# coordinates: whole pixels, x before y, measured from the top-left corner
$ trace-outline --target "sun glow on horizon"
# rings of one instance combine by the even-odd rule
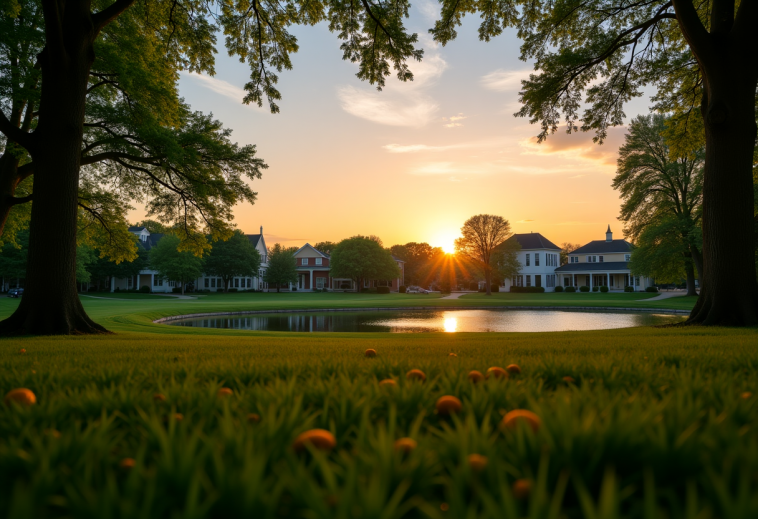
[[[435,239],[430,241],[431,246],[439,247],[447,254],[455,254],[455,240],[458,236],[455,234],[448,232],[440,232],[436,234]]]

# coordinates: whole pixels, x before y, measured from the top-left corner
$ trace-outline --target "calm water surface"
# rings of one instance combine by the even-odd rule
[[[667,324],[683,321],[686,317],[674,315],[644,313],[562,310],[516,310],[488,309],[484,310],[428,310],[329,312],[260,314],[195,318],[174,321],[167,323],[176,326],[235,329],[258,331],[331,332],[378,332],[401,333],[440,332],[535,332],[606,329]]]

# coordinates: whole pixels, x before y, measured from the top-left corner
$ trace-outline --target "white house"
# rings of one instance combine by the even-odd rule
[[[539,233],[529,233],[527,234],[515,234],[508,240],[516,240],[521,247],[517,255],[521,267],[518,274],[511,279],[504,280],[503,286],[505,291],[510,291],[512,286],[523,287],[544,287],[546,292],[553,292],[557,282],[555,271],[560,265],[560,248]]]
[[[632,244],[623,239],[614,240],[609,225],[604,240],[595,240],[569,253],[569,262],[555,270],[561,285],[565,287],[572,286],[576,287],[587,286],[591,289],[596,286],[608,286],[609,290],[622,291],[628,286],[633,286],[636,291],[641,291],[653,285],[653,279],[640,276],[633,277],[628,265],[633,248]]]
[[[161,292],[170,293],[174,287],[180,286],[177,282],[166,280],[160,276],[156,270],[141,270],[138,275],[132,277],[119,279],[111,278],[111,293],[117,288],[121,290],[139,289],[143,286],[150,286],[152,292]],[[263,235],[263,228],[261,225],[260,234],[246,235],[258,251],[261,257],[261,266],[257,276],[251,277],[239,277],[232,280],[229,288],[248,289],[258,290],[267,288],[267,284],[263,280],[263,276],[267,267],[267,257],[268,253]],[[142,246],[148,251],[157,244],[164,235],[163,233],[152,233],[144,227],[130,227],[129,231],[136,235]],[[223,290],[224,286],[222,279],[204,275],[194,281],[196,289],[214,291]]]

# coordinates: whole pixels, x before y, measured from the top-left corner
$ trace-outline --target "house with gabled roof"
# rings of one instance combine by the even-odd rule
[[[642,276],[633,276],[629,267],[629,263],[634,246],[629,242],[623,239],[613,239],[613,235],[609,225],[606,232],[606,240],[595,240],[569,253],[568,258],[568,263],[556,269],[560,285],[566,287],[571,286],[575,287],[588,286],[591,290],[597,286],[607,286],[611,290],[620,291],[631,285],[637,292],[653,285],[654,279]]]
[[[546,292],[553,292],[557,282],[555,270],[560,264],[560,248],[541,234],[533,233],[514,234],[507,241],[516,241],[521,248],[516,255],[521,266],[518,274],[509,279],[503,280],[503,289],[510,292],[512,287],[544,287]]]
[[[139,289],[144,286],[150,286],[152,292],[165,293],[172,292],[173,288],[181,286],[176,282],[162,278],[156,270],[145,269],[137,275],[129,278],[116,279],[111,277],[111,293],[117,288],[123,290]],[[257,275],[252,277],[237,277],[232,280],[230,288],[258,290],[267,289],[267,284],[263,279],[267,266],[268,252],[263,234],[263,228],[261,225],[259,234],[250,234],[246,235],[250,241],[259,253],[261,258],[261,265]],[[151,233],[146,227],[129,227],[129,231],[136,235],[142,247],[149,251],[166,235],[162,233]],[[194,289],[216,291],[224,289],[223,279],[204,275],[194,281]]]
[[[290,290],[307,291],[318,290],[341,291],[356,291],[358,288],[354,280],[342,278],[331,278],[330,273],[330,255],[325,252],[316,249],[307,243],[294,253],[296,260],[298,275],[298,282],[290,285]],[[364,280],[364,288],[389,287],[391,291],[399,291],[399,287],[403,284],[404,272],[404,261],[394,256],[393,258],[399,266],[401,274],[398,278],[390,280]]]

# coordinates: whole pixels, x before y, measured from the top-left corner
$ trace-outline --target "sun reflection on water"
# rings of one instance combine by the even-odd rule
[[[445,318],[444,321],[444,331],[447,332],[456,332],[458,323],[457,322],[457,318]]]

